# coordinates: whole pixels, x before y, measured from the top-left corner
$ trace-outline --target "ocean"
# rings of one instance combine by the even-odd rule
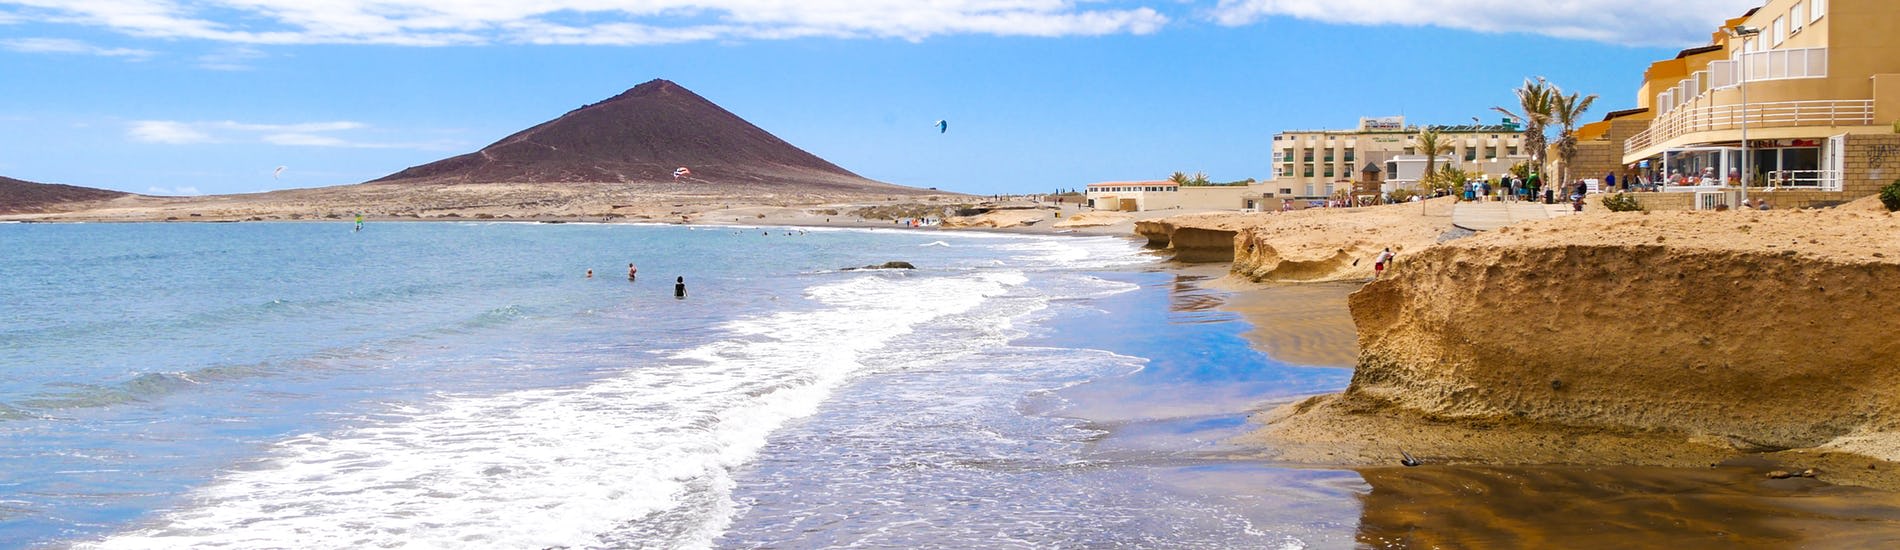
[[[373,223],[359,233],[339,223],[0,225],[0,548],[470,548],[1029,547],[1123,545],[1182,548],[1350,546],[1364,483],[1350,471],[1284,469],[1224,459],[1224,438],[1245,429],[1245,410],[1266,401],[1344,388],[1350,371],[1280,365],[1248,347],[1238,318],[1201,305],[1219,301],[1124,238],[917,231],[519,223]],[[850,270],[889,261],[911,261],[918,270]],[[683,276],[688,296],[674,297],[674,278]]]

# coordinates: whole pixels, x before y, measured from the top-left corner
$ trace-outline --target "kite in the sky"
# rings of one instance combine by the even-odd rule
[[[278,166],[274,171],[273,175],[273,179],[279,179],[282,173],[286,170],[286,166]]]
[[[942,133],[947,133],[947,120],[938,120],[934,126]]]

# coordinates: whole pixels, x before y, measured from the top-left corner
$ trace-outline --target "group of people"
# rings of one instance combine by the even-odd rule
[[[684,298],[686,295],[686,288],[683,280],[683,276],[677,277],[674,292],[676,298]],[[637,280],[637,266],[633,263],[629,263],[628,268],[627,277],[630,282]],[[592,269],[588,269],[585,274],[585,278],[592,279],[594,274]]]

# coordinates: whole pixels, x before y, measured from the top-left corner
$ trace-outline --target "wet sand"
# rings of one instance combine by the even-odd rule
[[[1347,296],[1361,285],[1357,282],[1320,283],[1301,285],[1258,285],[1225,279],[1212,286],[1234,292],[1221,308],[1243,316],[1254,327],[1244,335],[1256,348],[1281,362],[1300,365],[1350,368],[1355,364],[1358,352],[1356,332],[1347,305]]]

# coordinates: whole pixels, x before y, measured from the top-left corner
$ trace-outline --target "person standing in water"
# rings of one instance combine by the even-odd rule
[[[633,263],[629,263],[628,274],[627,273],[629,281],[635,280],[637,273],[637,267]]]
[[[363,227],[364,217],[360,212],[355,215],[355,226],[352,232],[360,232]]]
[[[676,277],[675,293],[675,297],[683,299],[686,295],[686,287],[683,281],[683,276],[679,277]]]

